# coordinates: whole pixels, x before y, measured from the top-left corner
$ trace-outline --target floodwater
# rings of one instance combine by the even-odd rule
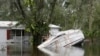
[[[27,43],[23,43],[23,45],[22,45],[19,43],[5,44],[1,43],[0,46],[1,50],[0,48],[0,56],[100,56],[100,46],[99,42],[93,43],[86,42],[82,47],[69,46],[63,47],[50,48],[50,47],[38,49],[39,48],[33,48]]]
[[[80,46],[75,47],[77,46],[68,46],[64,47],[50,48],[44,48],[38,49],[41,51],[47,54],[49,55],[47,56],[100,56],[100,45],[99,41],[95,41],[94,43],[89,42],[85,42],[83,46],[79,47]]]

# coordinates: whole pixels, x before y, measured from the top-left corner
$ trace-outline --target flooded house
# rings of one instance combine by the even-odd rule
[[[29,40],[30,34],[29,33],[25,31],[25,27],[23,25],[19,25],[17,26],[15,25],[19,22],[15,21],[0,21],[0,43],[5,42],[20,42],[21,40],[25,41]]]

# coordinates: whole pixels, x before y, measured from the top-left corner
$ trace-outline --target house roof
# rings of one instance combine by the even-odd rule
[[[0,21],[0,27],[10,27],[14,26],[19,22],[15,21]]]
[[[26,27],[24,27],[21,25],[20,25],[16,27],[16,24],[19,22],[17,21],[0,21],[0,28],[4,27],[7,28],[11,27],[13,29],[24,29]]]
[[[53,24],[49,24],[49,27],[52,28],[59,28],[61,27]]]

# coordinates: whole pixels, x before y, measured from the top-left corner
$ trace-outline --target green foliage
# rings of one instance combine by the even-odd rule
[[[100,37],[99,33],[100,35],[100,28],[99,30],[100,26],[100,22],[99,24],[100,18],[100,3],[99,5],[100,1],[98,0],[93,0],[89,1],[85,0],[79,0],[81,1],[77,0],[68,0],[69,4],[70,3],[68,7],[67,8],[59,5],[58,4],[62,4],[62,2],[57,2],[56,6],[55,7],[55,8],[52,19],[51,18],[52,23],[60,25],[63,29],[63,30],[68,29],[74,28],[77,29],[82,29],[86,37],[91,38],[96,38]]]
[[[74,28],[75,29],[82,29],[85,35],[85,36],[90,38],[93,37],[98,37],[96,38],[100,37],[100,28],[99,30],[100,26],[100,22],[99,24],[100,18],[100,1],[98,0],[88,0],[90,1],[84,0],[66,0],[67,5],[66,3],[63,7],[64,0],[11,0],[11,1],[9,0],[9,4],[8,2],[5,4],[0,3],[1,4],[3,5],[0,5],[0,10],[6,9],[4,11],[4,12],[0,14],[1,17],[1,14],[3,15],[2,18],[10,18],[10,20],[18,20],[20,25],[21,24],[22,24],[26,26],[26,31],[31,32],[34,38],[39,36],[40,37],[41,36],[47,34],[49,29],[47,25],[51,23],[56,24],[62,27],[62,30],[70,29]],[[10,13],[7,17],[6,15],[9,11]],[[4,6],[6,5],[10,5],[6,8]],[[8,8],[9,6],[10,8],[10,9]],[[4,0],[3,3],[5,2]],[[38,36],[36,36],[37,34]],[[39,38],[35,38],[37,39]]]

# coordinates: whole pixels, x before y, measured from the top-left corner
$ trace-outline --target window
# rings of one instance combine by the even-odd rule
[[[11,31],[11,36],[24,36],[24,30],[19,30],[21,29],[17,30],[19,29],[14,29],[12,30]]]

